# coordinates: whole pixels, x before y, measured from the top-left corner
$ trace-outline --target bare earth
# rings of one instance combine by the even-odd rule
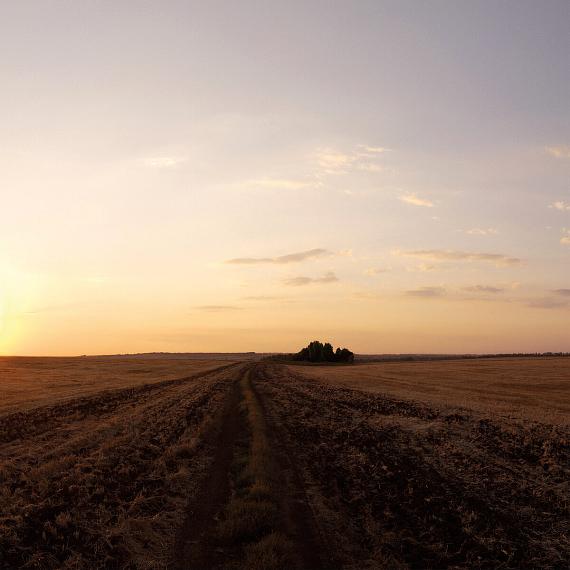
[[[346,367],[303,366],[302,374],[328,383],[366,391],[439,404],[474,408],[494,414],[515,415],[524,419],[536,418],[537,420],[570,423],[570,358],[507,358],[500,359],[462,360],[365,364]]]
[[[272,362],[243,362],[124,358],[106,359],[0,359],[0,569],[17,568],[312,569],[325,568],[567,568],[570,557],[570,428],[567,421],[570,398],[570,359],[536,359],[373,364],[349,366],[287,366]]]

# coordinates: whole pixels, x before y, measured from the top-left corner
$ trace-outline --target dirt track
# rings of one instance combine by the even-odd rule
[[[267,568],[566,568],[570,559],[570,431],[566,427],[483,417],[478,412],[367,393],[312,380],[287,367],[271,363],[226,365],[186,378],[113,391],[0,417],[0,568]]]

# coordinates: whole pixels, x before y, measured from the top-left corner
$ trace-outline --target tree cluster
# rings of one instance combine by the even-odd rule
[[[327,362],[350,363],[354,362],[354,353],[345,348],[338,348],[334,352],[332,345],[328,342],[323,344],[319,341],[312,341],[309,345],[293,356],[293,360],[315,362]]]

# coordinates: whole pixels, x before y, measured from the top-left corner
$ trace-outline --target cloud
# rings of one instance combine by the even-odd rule
[[[258,302],[272,301],[285,300],[286,298],[287,297],[276,296],[272,296],[260,295],[258,296],[247,296],[242,298],[243,300],[250,301],[260,301]]]
[[[261,178],[247,181],[239,186],[249,186],[262,187],[271,189],[294,190],[309,188],[314,188],[322,185],[318,182],[295,179]]]
[[[446,292],[445,288],[441,287],[422,287],[418,289],[405,291],[405,295],[409,296],[418,297],[428,298],[443,297]]]
[[[550,155],[556,158],[570,158],[570,146],[564,145],[558,146],[550,146],[545,148],[545,152]]]
[[[221,312],[230,311],[241,310],[242,308],[238,306],[228,305],[202,305],[195,308],[199,310],[206,312]]]
[[[561,211],[570,211],[570,203],[568,203],[564,201],[556,201],[552,203],[547,207]]]
[[[357,159],[354,155],[341,152],[328,148],[324,149],[318,149],[315,155],[317,164],[320,170],[320,174],[345,174],[352,164]]]
[[[563,234],[563,237],[560,239],[560,243],[564,245],[570,245],[570,229],[563,228],[565,229],[562,230]]]
[[[553,291],[555,294],[567,297],[570,297],[570,289],[558,289]]]
[[[284,284],[288,286],[294,286],[294,287],[320,283],[333,283],[339,281],[336,275],[332,272],[326,272],[322,277],[316,278],[311,278],[302,276],[291,278],[284,280]]]
[[[472,286],[463,287],[463,291],[478,293],[489,293],[496,294],[501,293],[505,291],[505,289],[491,286],[476,285]]]
[[[385,169],[374,162],[381,154],[389,151],[390,149],[378,146],[373,146],[360,144],[348,152],[339,151],[332,148],[318,148],[314,154],[314,160],[316,163],[316,171],[314,174],[317,178],[328,175],[341,175],[356,170],[373,173],[381,172]]]
[[[482,236],[491,235],[496,235],[499,233],[497,229],[493,228],[473,228],[465,231],[466,234],[475,235],[484,235]]]
[[[370,163],[362,163],[357,166],[357,169],[362,171],[369,172],[380,172],[384,170],[384,167],[381,166],[376,164]]]
[[[357,147],[368,153],[379,154],[392,151],[391,150],[391,149],[383,147],[375,146],[371,146],[361,144]]]
[[[229,264],[240,265],[269,264],[284,264],[300,262],[330,254],[329,250],[319,248],[303,251],[276,257],[266,258],[236,258],[227,260],[225,263]]]
[[[405,203],[416,206],[423,207],[430,207],[428,208],[434,207],[434,203],[426,199],[419,198],[415,193],[410,193],[399,197],[399,200]]]
[[[451,261],[468,262],[477,261],[493,263],[497,266],[513,266],[518,265],[522,262],[519,258],[511,257],[502,254],[470,252],[449,250],[413,250],[415,251],[393,252],[397,255],[420,258],[440,262]]]
[[[171,168],[176,166],[186,161],[186,159],[184,158],[172,156],[160,156],[158,157],[152,157],[145,159],[145,163],[148,167],[161,169],[164,168]]]
[[[404,269],[408,272],[427,272],[434,271],[438,269],[438,266],[437,266],[433,264],[422,263],[412,267],[407,267]]]
[[[527,302],[526,306],[530,308],[549,309],[556,309],[563,308],[568,306],[568,301],[554,298],[545,297],[547,298],[542,298],[532,299]]]
[[[356,299],[367,300],[377,300],[384,299],[386,295],[382,295],[381,293],[372,292],[368,292],[364,291],[366,292],[353,292],[352,297]]]
[[[373,276],[388,272],[388,268],[369,268],[365,270],[364,271],[364,275],[371,276]]]

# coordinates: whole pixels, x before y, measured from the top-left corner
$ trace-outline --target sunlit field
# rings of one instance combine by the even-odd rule
[[[570,423],[570,358],[521,358],[461,360],[362,364],[352,367],[305,367],[302,373],[334,385],[339,385],[375,393],[428,402],[439,405],[463,406],[507,417],[512,416],[527,419],[547,420],[554,423]]]

